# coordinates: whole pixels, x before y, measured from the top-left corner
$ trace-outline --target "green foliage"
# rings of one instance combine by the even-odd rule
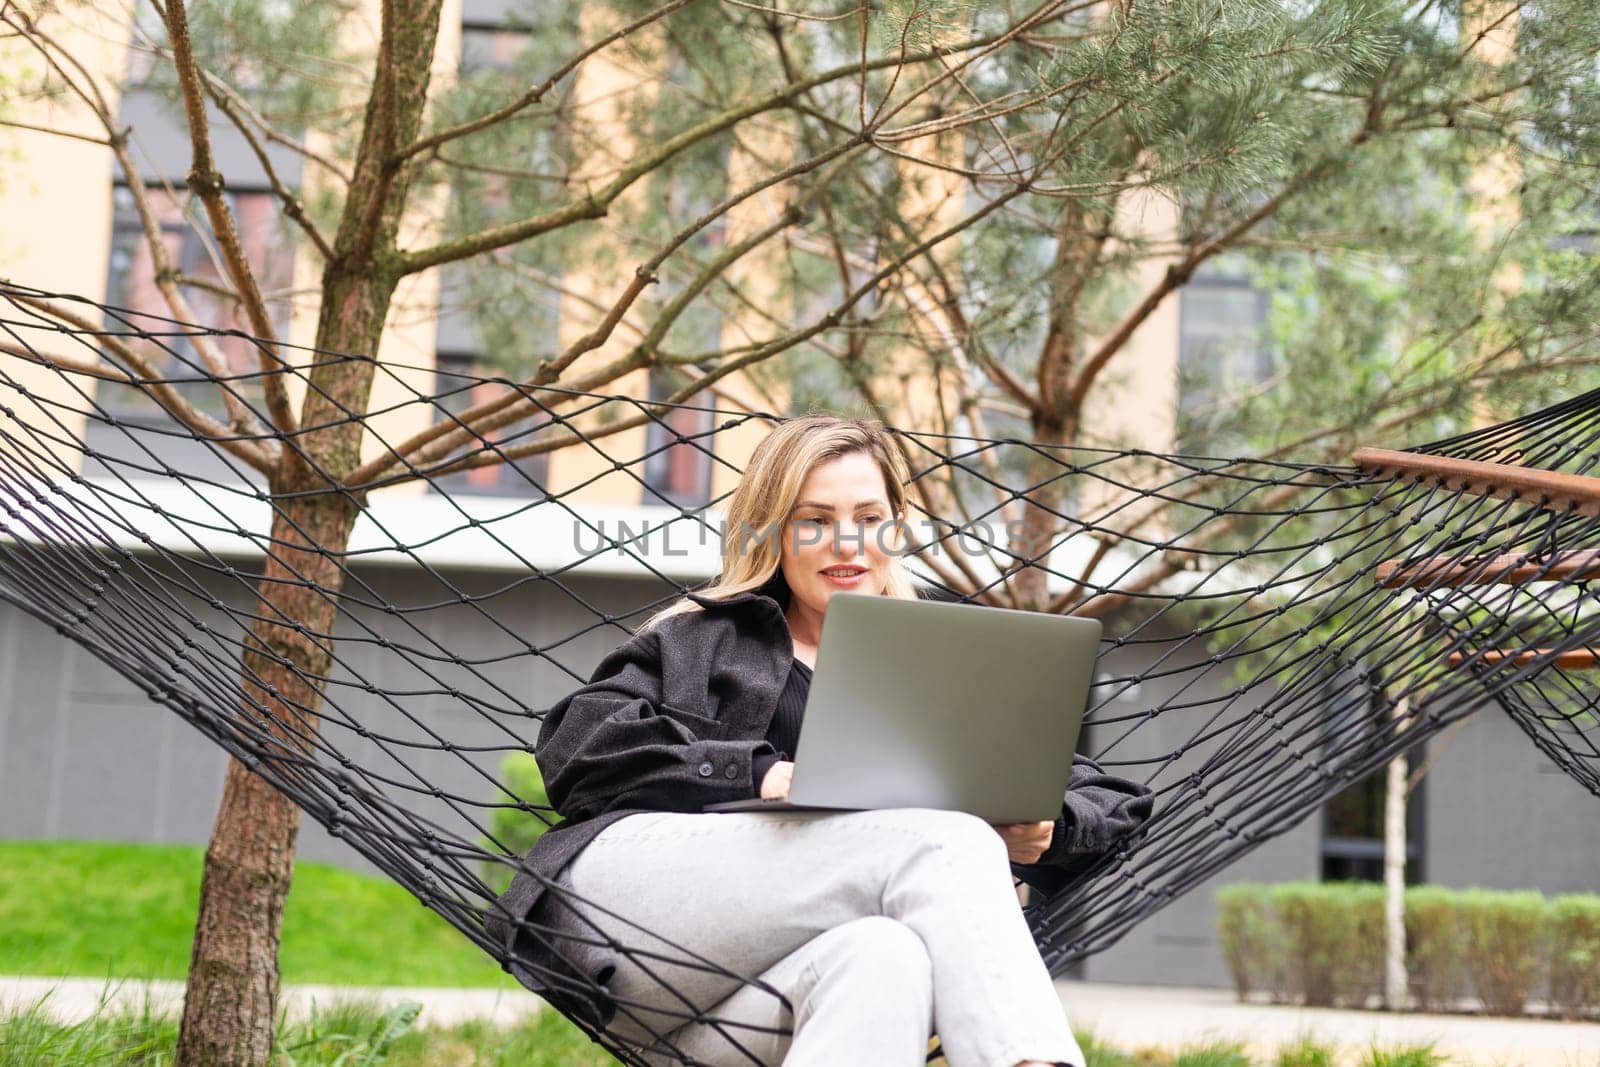
[[[498,778],[501,787],[512,799],[495,807],[489,821],[489,837],[483,842],[488,849],[513,857],[524,856],[551,825],[556,816],[551,808],[540,770],[533,754],[528,752],[511,752],[502,761]],[[506,891],[514,870],[506,861],[486,861],[484,868],[484,882],[497,894]]]
[[[67,842],[0,842],[0,973],[36,975],[108,975],[137,979],[180,979],[189,962],[203,854],[198,847]],[[511,979],[445,921],[391,881],[316,863],[299,863],[284,915],[280,960],[285,983],[444,986],[515,986]]]
[[[1549,940],[1551,959],[1550,998],[1553,1008],[1572,1017],[1600,1015],[1600,898],[1592,895],[1564,895],[1551,899],[1548,910]]]
[[[1537,892],[1493,892],[1468,889],[1459,896],[1457,904],[1465,937],[1464,958],[1486,1010],[1494,1014],[1519,1015],[1548,966],[1545,951],[1547,901]]]
[[[104,1007],[92,1018],[79,1024],[60,1024],[50,1012],[49,996],[27,1005],[8,1005],[0,1013],[0,1067],[67,1067],[82,1064],[169,1064],[178,1039],[178,1019],[155,1012],[147,1001],[137,1009],[109,1013]]]
[[[322,1012],[313,1006],[303,1034],[279,1037],[277,1053],[287,1067],[326,1062],[327,1054],[333,1054],[332,1067],[367,1067],[385,1061],[393,1045],[413,1028],[423,1008],[416,1002],[404,1001],[385,1010],[376,1006],[352,1003],[341,1004],[330,1012]]]
[[[1464,936],[1457,904],[1459,893],[1454,890],[1432,886],[1415,886],[1407,889],[1405,897],[1405,921],[1407,948],[1407,966],[1410,990],[1420,1008],[1427,1011],[1454,1011],[1467,986],[1468,976],[1461,948]]]

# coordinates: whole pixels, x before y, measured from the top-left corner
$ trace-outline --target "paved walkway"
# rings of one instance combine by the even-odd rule
[[[1075,1027],[1093,1032],[1102,1042],[1127,1049],[1157,1047],[1171,1050],[1211,1040],[1242,1041],[1265,1059],[1278,1047],[1306,1036],[1348,1050],[1347,1063],[1368,1048],[1432,1043],[1455,1063],[1483,1067],[1600,1067],[1600,1024],[1459,1016],[1407,1015],[1239,1003],[1227,991],[1063,981],[1058,985]],[[313,1001],[324,1008],[341,1000],[362,1000],[387,1005],[409,1000],[424,1004],[423,1024],[445,1025],[482,1017],[505,1025],[539,1009],[540,1001],[519,991],[293,986],[285,989],[284,1006],[291,1016],[303,1018]],[[49,1012],[67,1021],[91,1016],[103,1003],[137,1008],[147,1002],[156,1010],[176,1014],[181,1006],[182,984],[171,982],[109,984],[100,979],[0,978],[0,1011],[43,1001]]]
[[[1253,1053],[1266,1058],[1277,1048],[1307,1036],[1348,1051],[1347,1062],[1374,1046],[1385,1048],[1431,1044],[1449,1056],[1451,1063],[1490,1067],[1600,1067],[1600,1024],[1453,1015],[1402,1014],[1310,1008],[1237,1002],[1231,991],[1064,982],[1058,985],[1074,1026],[1090,1031],[1107,1044],[1128,1049],[1147,1047],[1174,1049],[1212,1039],[1247,1042]]]

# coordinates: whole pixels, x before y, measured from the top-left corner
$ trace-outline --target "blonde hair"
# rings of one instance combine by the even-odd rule
[[[905,462],[881,421],[812,414],[782,422],[756,447],[729,504],[724,523],[722,567],[716,581],[696,594],[709,599],[723,599],[764,586],[779,572],[782,531],[807,476],[818,464],[861,452],[874,460],[882,473],[894,519],[903,522],[907,511],[906,483],[909,477]],[[909,599],[918,597],[912,579],[900,552],[890,555],[885,595]],[[641,633],[673,615],[702,609],[686,596],[656,613],[638,628]]]

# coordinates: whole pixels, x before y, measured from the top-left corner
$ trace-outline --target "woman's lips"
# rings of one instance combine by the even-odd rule
[[[836,576],[825,571],[819,572],[829,583],[842,587],[853,587],[859,585],[866,577],[868,573],[866,570],[860,570],[848,576]]]

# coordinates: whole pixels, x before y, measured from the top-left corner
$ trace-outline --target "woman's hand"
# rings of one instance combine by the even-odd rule
[[[773,764],[764,777],[760,785],[760,798],[765,799],[786,799],[789,794],[794,764],[790,761],[780,761]]]
[[[1010,860],[1020,864],[1036,864],[1052,842],[1055,824],[1052,820],[1033,823],[993,824],[996,830],[1005,842]]]

